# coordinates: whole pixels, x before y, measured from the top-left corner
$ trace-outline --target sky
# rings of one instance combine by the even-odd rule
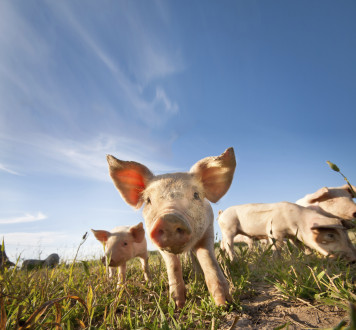
[[[73,259],[84,234],[88,231],[88,238],[80,248],[78,258],[93,258],[102,255],[102,248],[89,229],[111,229],[120,225],[134,225],[143,220],[141,210],[136,211],[123,201],[109,177],[106,153],[123,160],[133,160],[144,164],[156,174],[186,171],[197,161],[208,156],[217,156],[230,146],[235,150],[237,165],[232,185],[226,195],[213,206],[214,213],[233,205],[262,202],[294,201],[325,186],[336,187],[345,183],[342,177],[327,166],[326,160],[334,162],[355,186],[356,182],[356,165],[356,1],[271,0],[177,1],[167,0],[135,1],[94,1],[90,0],[36,1],[5,0],[0,2],[0,238],[5,240],[6,252],[10,259],[45,258],[52,253],[58,253],[63,260]],[[215,227],[217,240],[222,236],[216,222]],[[150,250],[156,249],[148,239]]]

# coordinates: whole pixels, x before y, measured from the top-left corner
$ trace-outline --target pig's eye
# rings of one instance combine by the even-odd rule
[[[195,192],[194,195],[193,194],[195,200],[200,200],[200,197],[198,192]]]
[[[129,244],[126,242],[124,242],[123,245],[126,246]]]
[[[147,197],[146,202],[146,204],[151,204],[151,201],[149,197]]]
[[[336,238],[335,237],[335,235],[331,233],[328,233],[327,236],[327,238],[332,239]]]

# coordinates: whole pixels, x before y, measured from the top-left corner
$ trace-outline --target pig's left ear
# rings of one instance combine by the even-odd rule
[[[137,209],[140,208],[143,202],[141,198],[141,193],[146,187],[149,180],[154,176],[150,170],[145,166],[139,163],[132,161],[125,161],[119,160],[114,157],[110,155],[107,155],[107,160],[109,165],[109,169],[110,175],[116,187],[119,191],[123,199],[130,205]]]
[[[220,156],[214,157],[208,157],[203,159],[199,161],[190,169],[190,173],[194,174],[202,182],[204,189],[205,193],[205,197],[210,201],[215,203],[225,194],[231,185],[236,165],[236,161],[234,151],[232,147],[226,150]]]
[[[316,224],[318,225],[313,225],[311,228],[311,230],[315,230],[318,231],[324,229],[340,229],[344,230],[346,228],[341,225],[337,224],[324,224],[326,225],[320,224]]]
[[[314,218],[309,220],[308,223],[310,227],[311,230],[334,229],[340,229],[344,230],[346,229],[343,225],[343,223],[341,219],[335,218],[323,217],[321,218]]]
[[[95,236],[97,240],[99,240],[101,242],[105,243],[107,241],[111,234],[110,233],[110,232],[103,230],[95,230],[91,229],[91,230]]]
[[[132,226],[130,227],[129,231],[132,235],[134,239],[134,242],[139,243],[144,239],[145,233],[142,222],[141,221],[138,225]]]

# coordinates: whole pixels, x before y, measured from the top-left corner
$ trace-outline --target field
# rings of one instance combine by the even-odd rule
[[[272,250],[266,246],[258,246],[250,250],[245,245],[236,245],[235,250],[239,257],[239,263],[232,265],[216,243],[216,253],[221,266],[230,283],[234,302],[226,308],[216,307],[206,288],[203,277],[193,271],[189,260],[182,258],[184,277],[187,287],[187,299],[185,307],[180,311],[175,308],[173,301],[169,299],[167,277],[164,263],[158,252],[150,252],[150,269],[153,280],[147,284],[144,280],[139,261],[134,259],[128,263],[126,283],[116,288],[116,280],[107,278],[105,266],[97,260],[85,261],[76,260],[67,264],[63,263],[52,269],[43,269],[27,271],[14,268],[4,270],[0,275],[1,294],[0,299],[1,314],[0,329],[175,329],[346,329],[350,323],[350,308],[356,301],[356,265],[348,265],[342,260],[332,261],[315,254],[305,255],[293,246],[286,244],[281,256],[274,255]]]

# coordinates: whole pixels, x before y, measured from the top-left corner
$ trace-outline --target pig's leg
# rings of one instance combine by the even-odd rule
[[[118,284],[123,283],[125,282],[126,276],[126,263],[123,264],[118,267]]]
[[[281,251],[284,244],[284,242],[283,237],[278,237],[278,236],[276,237],[268,237],[268,240],[271,245],[272,245],[273,254],[274,258],[275,256],[280,257],[281,255]]]
[[[183,279],[181,263],[178,255],[176,255],[166,252],[160,251],[165,262],[167,270],[169,283],[169,290],[172,298],[175,302],[178,308],[183,308],[185,301],[185,296],[186,292],[185,285]]]
[[[201,240],[196,247],[196,254],[201,266],[204,273],[207,286],[209,291],[213,297],[215,301],[216,305],[225,305],[226,301],[231,302],[232,300],[231,296],[229,292],[229,285],[222,272],[216,258],[214,250],[214,235],[212,227],[211,230],[207,230],[211,233]]]
[[[231,261],[236,261],[236,256],[233,249],[234,249],[234,240],[233,242],[234,236],[230,234],[231,235],[227,235],[223,236],[222,243],[224,245],[224,249],[228,254],[229,257]]]
[[[144,256],[146,257],[140,257],[140,259],[142,266],[144,274],[144,277],[146,281],[149,281],[150,279],[150,277],[148,263],[148,256]]]
[[[185,252],[183,256],[184,260],[187,265],[188,269],[191,269],[193,275],[203,275],[203,273],[199,263],[197,259],[195,251],[191,250],[188,251],[190,252]]]
[[[116,269],[115,267],[109,267],[108,270],[108,277],[111,278],[115,275]]]

